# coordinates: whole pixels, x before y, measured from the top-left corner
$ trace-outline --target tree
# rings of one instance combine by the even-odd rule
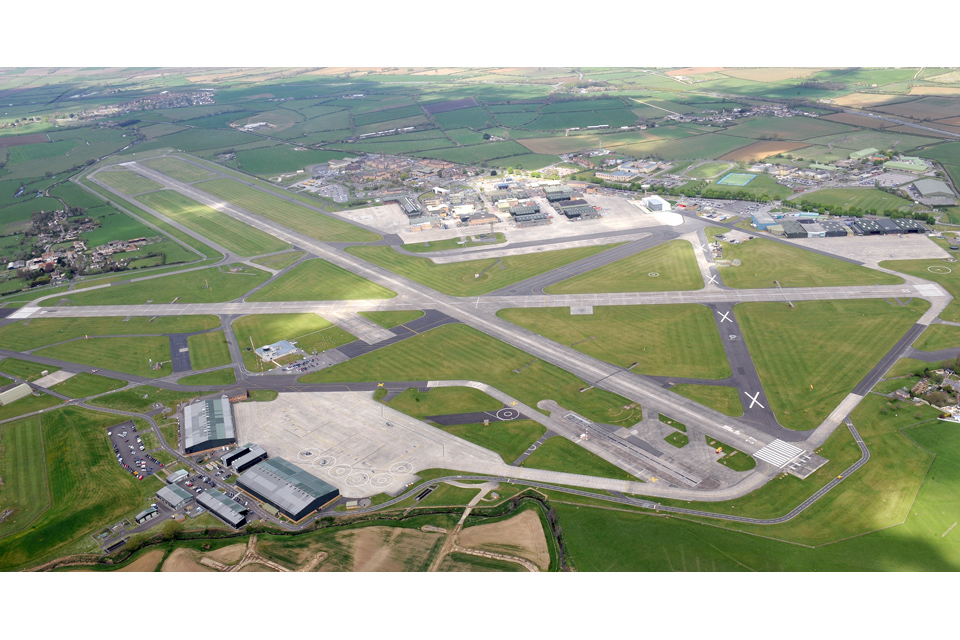
[[[165,539],[169,540],[177,538],[183,529],[183,524],[174,520],[167,520],[162,527],[162,534]]]

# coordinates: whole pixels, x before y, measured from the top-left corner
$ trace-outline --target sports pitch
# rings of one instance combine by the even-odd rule
[[[743,186],[747,185],[750,182],[756,177],[755,175],[735,173],[731,173],[726,176],[717,182],[718,185]]]

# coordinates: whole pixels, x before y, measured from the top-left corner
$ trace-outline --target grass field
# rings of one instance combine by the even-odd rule
[[[170,157],[160,157],[158,158],[141,161],[141,164],[158,171],[176,180],[183,182],[190,183],[215,177],[217,175],[201,167]]]
[[[602,245],[552,251],[534,254],[508,256],[498,259],[483,259],[444,264],[435,264],[429,259],[403,255],[386,246],[355,246],[346,248],[349,253],[446,294],[458,296],[471,296],[485,294],[598,253],[617,245]],[[475,278],[476,273],[482,273],[481,277]]]
[[[191,365],[191,369],[200,370],[231,364],[231,357],[223,330],[189,336],[187,340]]]
[[[297,341],[297,346],[309,353],[315,350],[319,352],[354,341],[355,337],[315,314],[264,314],[245,316],[234,321],[233,326],[239,346],[243,355],[243,363],[249,371],[257,372],[261,371],[261,362],[252,349],[281,340]],[[273,369],[272,365],[263,365],[263,370]]]
[[[928,327],[914,343],[913,347],[922,351],[934,351],[953,348],[960,346],[960,327],[939,324],[935,324]]]
[[[936,282],[941,285],[952,295],[956,298],[960,298],[960,269],[954,264],[948,264],[942,259],[934,259],[930,260],[891,260],[880,262],[880,266],[889,269]],[[952,321],[960,321],[960,303],[955,299],[940,315],[942,319]],[[949,268],[951,273],[943,273],[945,267]]]
[[[827,256],[808,251],[780,242],[759,238],[736,245],[723,242],[723,257],[730,260],[737,259],[741,261],[740,266],[720,267],[720,273],[723,283],[729,287],[747,289],[776,287],[775,280],[784,288],[843,286],[884,284],[898,284],[903,282],[902,278]],[[712,235],[708,229],[708,237]]]
[[[535,421],[523,419],[503,422],[492,422],[488,425],[478,424],[440,427],[443,431],[495,452],[508,464],[519,458],[527,448],[538,440],[546,431],[545,427]]]
[[[0,487],[0,514],[11,508],[11,513],[0,522],[0,547],[3,547],[3,538],[26,527],[50,506],[47,468],[39,417],[35,416],[0,425],[0,478],[4,479]]]
[[[51,387],[50,390],[73,398],[82,398],[109,392],[123,387],[127,385],[125,381],[83,372]]]
[[[743,409],[738,390],[733,387],[709,385],[679,384],[670,388],[671,391],[732,417],[737,417],[743,415]]]
[[[231,385],[236,383],[236,378],[233,369],[227,368],[180,378],[177,384],[202,386],[207,385]]]
[[[681,448],[689,444],[689,437],[687,434],[679,432],[674,432],[663,438],[663,439],[674,447]]]
[[[327,300],[383,299],[395,297],[396,293],[361,277],[339,266],[318,258],[304,261],[248,298],[252,302]]]
[[[292,251],[268,257],[254,259],[253,263],[277,270],[281,270],[293,264],[307,253],[301,251]]]
[[[78,340],[41,349],[35,352],[36,355],[149,378],[162,377],[171,374],[169,338],[157,336],[147,337],[134,337],[91,338],[86,340]],[[160,370],[152,370],[150,362],[166,362]]]
[[[397,396],[386,404],[392,408],[419,419],[431,416],[499,410],[504,404],[476,389],[465,387],[438,387],[425,392],[421,392],[414,388],[408,389]]]
[[[171,303],[176,299],[179,303],[227,302],[238,298],[267,279],[270,273],[242,265],[237,273],[231,273],[220,267],[215,267],[112,286],[108,288],[85,292],[73,292],[68,295],[72,303],[78,306],[162,303]],[[40,307],[57,305],[61,297],[40,302]]]
[[[912,202],[903,198],[875,189],[839,188],[841,189],[825,189],[802,195],[798,200],[805,200],[815,207],[826,206],[834,210],[839,207],[847,208],[854,207],[864,211],[873,210],[879,214],[911,210]]]
[[[735,308],[736,315],[772,409],[783,427],[799,430],[812,429],[819,425],[929,306],[924,300],[914,299],[904,308],[883,300],[858,300],[823,302],[797,302],[794,309],[780,303],[740,303]]]
[[[0,570],[13,570],[35,565],[53,557],[83,551],[95,551],[95,544],[88,536],[102,527],[110,525],[125,517],[130,518],[145,505],[162,484],[159,480],[150,478],[140,482],[118,466],[104,432],[107,427],[122,421],[118,416],[100,413],[75,407],[67,407],[44,413],[41,420],[49,487],[50,506],[29,529],[7,536],[0,545]],[[30,473],[32,481],[38,480],[39,472],[35,470]]]
[[[637,478],[610,463],[579,445],[560,436],[547,439],[520,465],[527,468],[550,470],[584,475],[635,481]]]
[[[756,461],[748,455],[721,441],[715,439],[709,436],[705,436],[706,443],[712,448],[719,449],[722,456],[716,461],[735,471],[748,471],[756,467]]]
[[[543,290],[550,294],[609,293],[656,291],[696,290],[703,288],[703,280],[691,245],[688,241],[674,240],[549,286]],[[650,276],[651,272],[659,275]]]
[[[40,393],[37,395],[30,395],[6,405],[0,407],[0,421],[9,419],[39,411],[45,410],[61,403],[61,400],[51,395],[44,393]]]
[[[226,178],[200,183],[198,187],[212,195],[222,198],[248,211],[279,223],[291,229],[325,242],[367,242],[379,240],[379,236],[334,218],[285,200],[278,196],[255,189]]]
[[[585,384],[573,375],[517,349],[487,336],[465,325],[456,324],[442,326],[335,366],[300,378],[305,382],[373,381],[394,380],[455,380],[470,379],[486,383],[533,407],[542,399],[553,399],[561,405],[595,421],[610,422],[623,412],[623,407],[632,403],[619,396],[599,389],[579,393]],[[437,353],[448,354],[446,358],[436,358]],[[636,422],[638,415],[628,425]]]
[[[97,173],[93,178],[124,194],[130,195],[162,189],[163,186],[137,173],[127,170],[105,170]]]
[[[18,377],[26,381],[32,382],[44,376],[41,372],[46,371],[52,373],[59,370],[59,367],[44,365],[13,358],[4,358],[0,363],[0,371],[9,375]]]
[[[700,179],[707,178],[711,178],[718,175],[731,165],[723,162],[712,162],[703,164],[686,172],[687,177]]]
[[[721,379],[730,376],[731,372],[711,310],[705,305],[681,305],[595,306],[593,315],[571,315],[568,308],[530,308],[504,309],[498,312],[498,316],[550,339],[573,348],[595,358],[623,367],[638,363],[632,372],[644,375]]]
[[[145,317],[131,317],[128,321],[121,317],[59,318],[33,318],[27,321],[11,323],[0,328],[0,348],[19,350],[27,350],[63,341],[89,336],[153,334],[201,331],[219,326],[219,319],[215,316],[198,316],[162,316],[152,319]]]
[[[145,205],[213,241],[239,256],[246,257],[288,249],[290,245],[266,233],[189,198],[178,192],[170,190],[163,190],[139,196],[138,200]]]
[[[396,326],[418,319],[424,315],[424,311],[413,310],[408,311],[383,311],[359,312],[357,313],[387,329],[391,329]]]
[[[757,177],[755,174],[731,173],[727,173],[724,177],[717,181],[717,185],[739,186],[740,187],[747,185]]]
[[[502,233],[496,232],[494,235],[496,241],[492,243],[488,242],[476,241],[468,239],[462,244],[460,238],[451,238],[446,240],[418,243],[407,244],[402,247],[407,251],[421,253],[449,250],[478,246],[487,246],[493,244],[499,244],[505,242],[506,238]],[[477,234],[485,237],[488,234]],[[475,234],[465,234],[469,237]]]

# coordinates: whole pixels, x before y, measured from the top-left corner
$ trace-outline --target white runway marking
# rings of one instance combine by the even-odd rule
[[[732,323],[733,321],[728,316],[730,312],[722,313],[718,312],[718,313],[721,317],[721,322],[728,321]]]
[[[748,408],[753,408],[754,404],[760,405],[760,408],[765,408],[758,400],[759,392],[757,392],[752,396],[748,392],[744,392],[747,397],[751,399],[751,402]]]
[[[781,469],[801,455],[805,451],[795,446],[777,439],[764,447],[755,453],[754,457],[767,462],[776,467]]]
[[[708,284],[718,284],[716,280],[716,276],[712,275],[709,276]]]

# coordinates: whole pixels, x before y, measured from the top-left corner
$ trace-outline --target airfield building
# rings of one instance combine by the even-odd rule
[[[752,214],[751,221],[759,231],[767,231],[769,227],[774,225],[777,223],[770,214],[762,212]]]
[[[166,480],[168,484],[174,484],[188,477],[190,473],[184,469],[179,469],[169,474]]]
[[[261,358],[264,362],[269,362],[287,355],[297,352],[298,348],[292,343],[286,340],[280,340],[280,341],[260,347],[255,350],[256,355]]]
[[[261,446],[254,444],[248,444],[229,453],[222,458],[223,463],[231,468],[238,474],[242,473],[252,466],[268,457],[267,453]]]
[[[248,509],[227,496],[219,490],[212,489],[198,495],[197,502],[217,517],[234,528],[238,528],[244,525]]]
[[[950,189],[943,181],[930,179],[924,179],[914,182],[914,186],[923,198],[939,198],[943,197],[952,198],[954,194]]]
[[[186,406],[183,411],[181,426],[184,444],[184,452],[190,454],[236,443],[236,438],[231,406],[228,397],[198,401]]]
[[[804,238],[808,237],[808,230],[798,221],[791,218],[785,218],[780,221],[780,226],[782,227],[784,236],[788,238]]]
[[[0,405],[4,406],[30,395],[33,393],[33,389],[27,384],[23,383],[0,393]]]
[[[284,515],[294,521],[298,521],[315,511],[336,500],[340,495],[339,490],[307,472],[280,458],[274,458],[260,462],[250,468],[237,479],[237,486],[262,501],[274,506]]]
[[[549,202],[554,202],[572,199],[576,193],[573,188],[566,185],[562,185],[558,186],[548,186],[544,187],[544,195]]]
[[[652,211],[671,211],[671,207],[670,203],[661,197],[656,195],[652,195],[641,199],[641,204],[648,209]]]
[[[851,227],[857,235],[878,235],[899,234],[903,232],[900,226],[893,220],[888,218],[879,218],[877,219],[859,219],[850,224]]]
[[[158,516],[159,514],[158,508],[156,506],[152,506],[147,509],[137,514],[134,518],[137,525],[141,524]]]
[[[182,508],[193,501],[194,497],[191,493],[176,485],[162,487],[156,494],[157,499],[175,510]]]
[[[907,234],[913,233],[917,234],[922,233],[927,233],[930,231],[928,227],[919,221],[908,218],[893,219],[893,222],[900,228],[902,233]]]

